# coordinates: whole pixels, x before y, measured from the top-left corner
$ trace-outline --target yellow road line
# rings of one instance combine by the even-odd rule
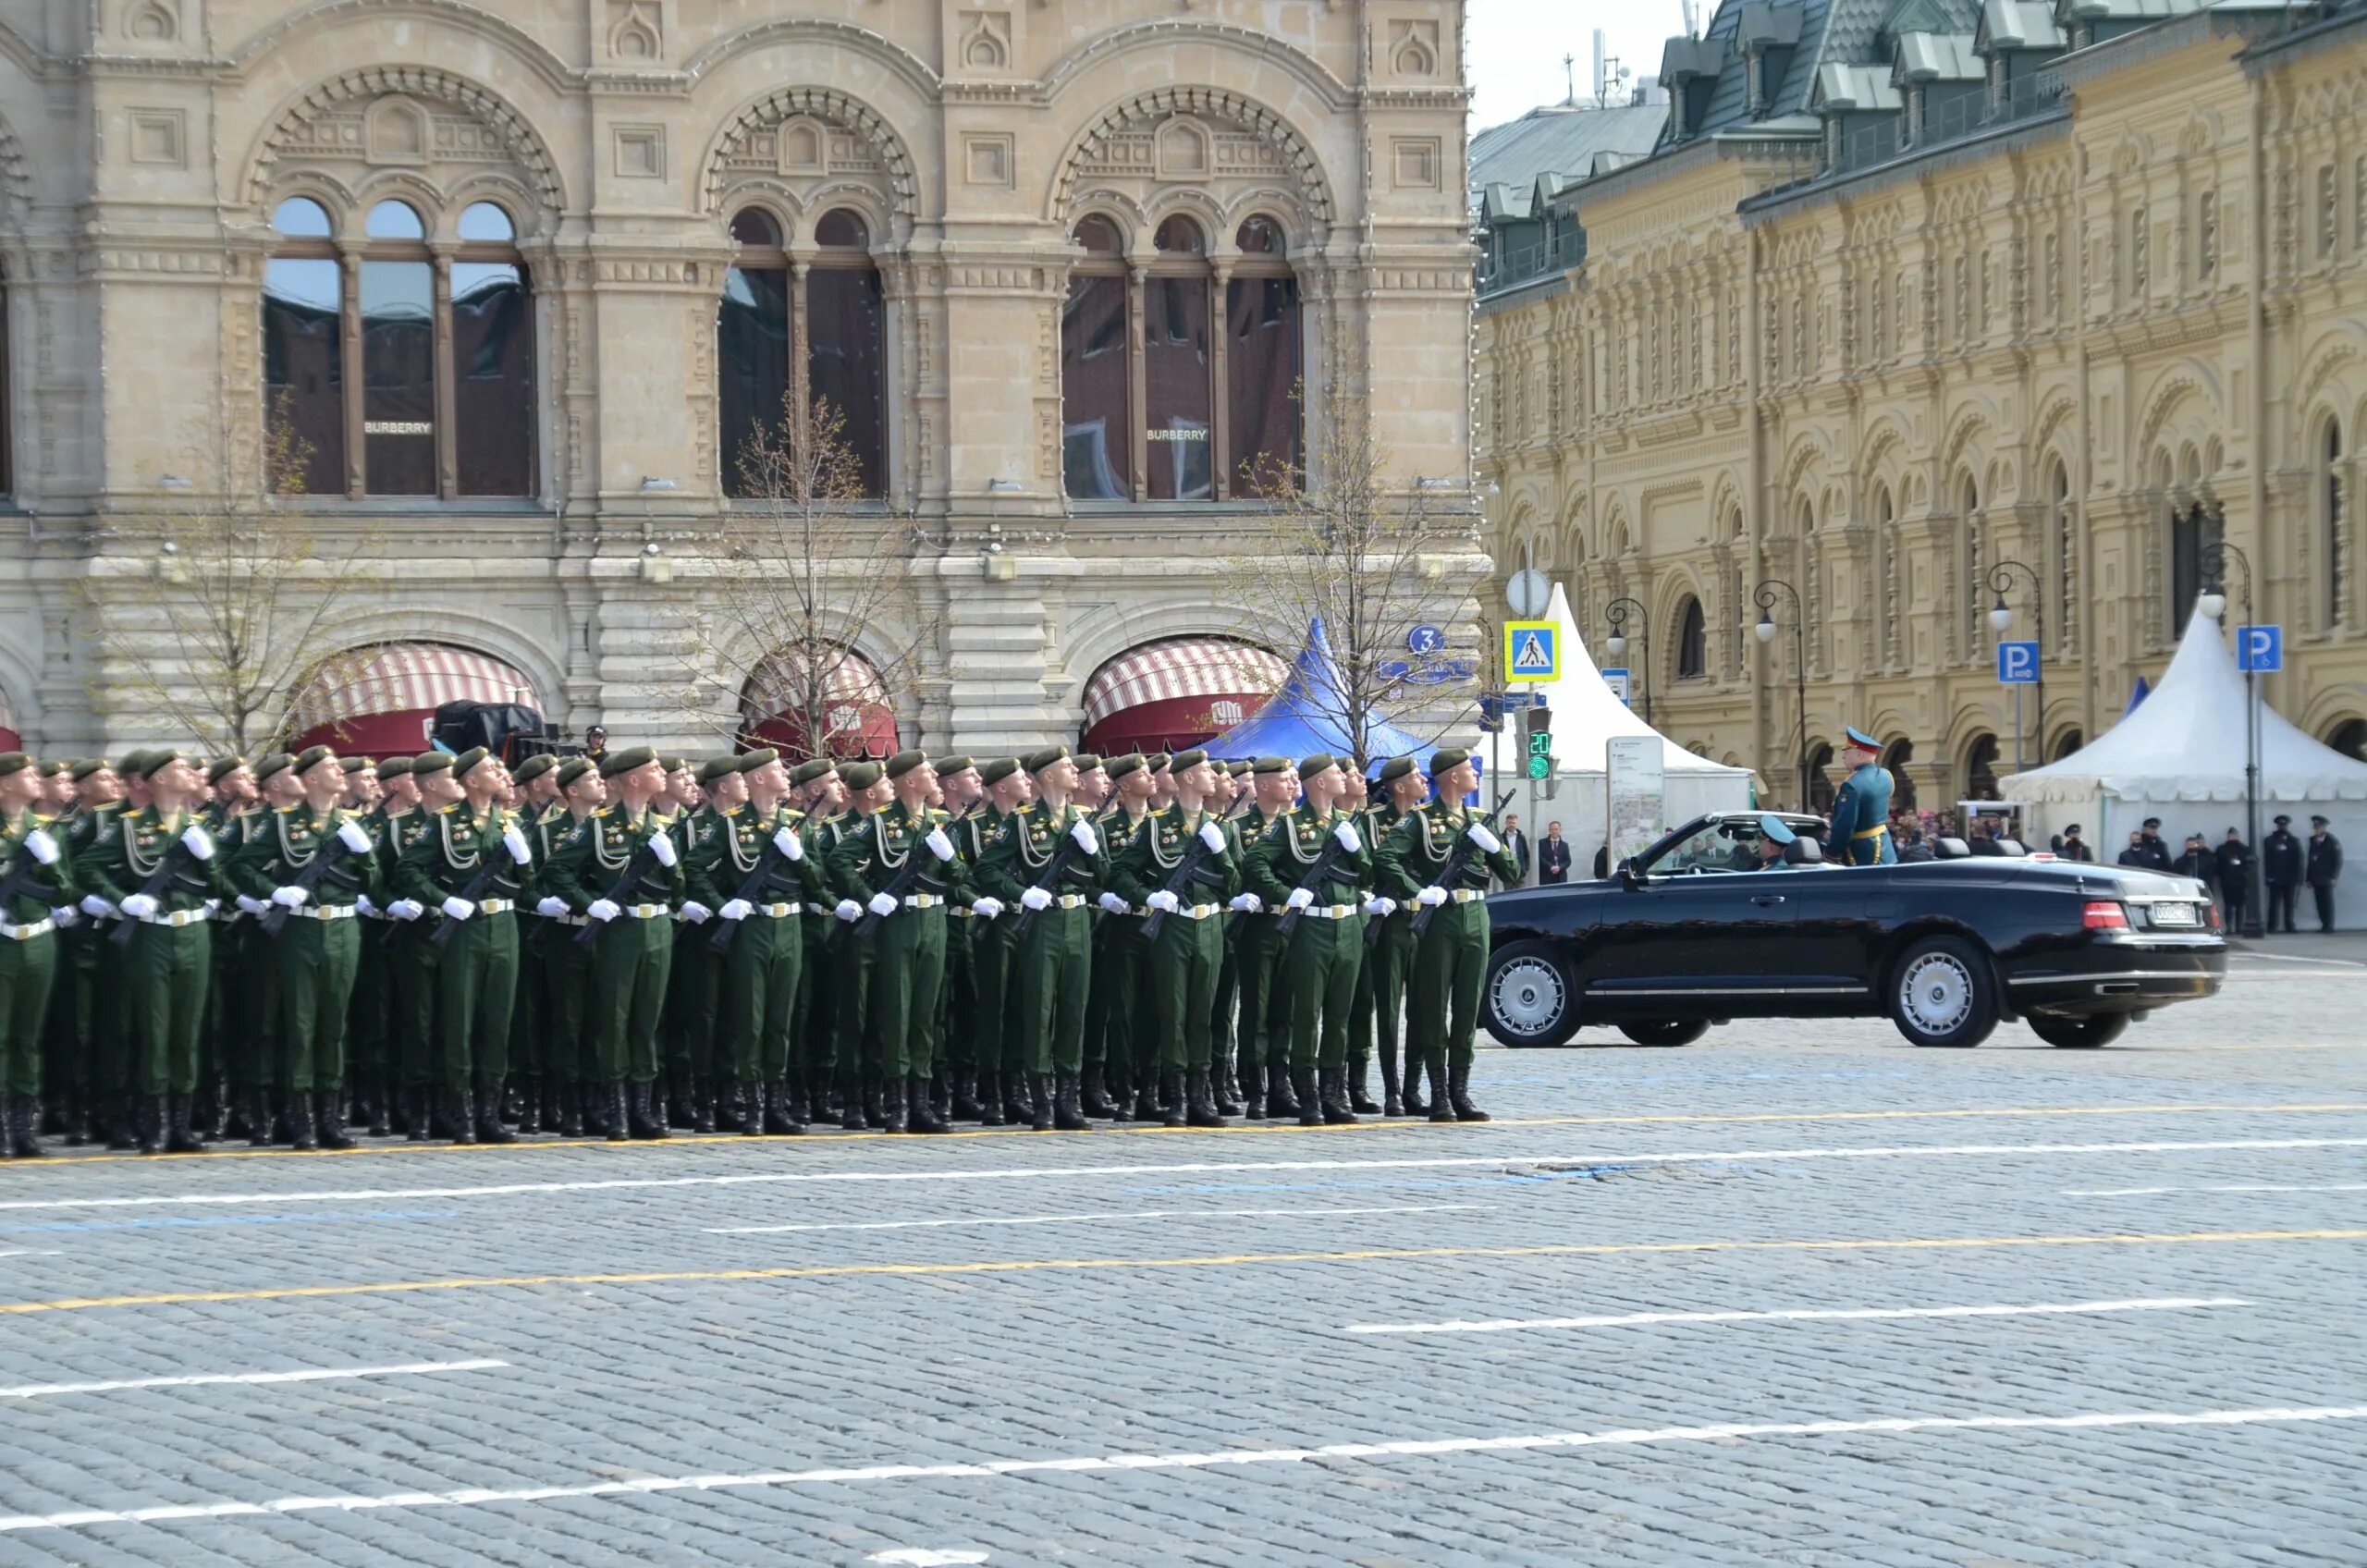
[[[1575,1243],[1503,1247],[1455,1247],[1231,1255],[1157,1258],[1099,1258],[840,1265],[719,1270],[464,1278],[64,1299],[0,1305],[0,1315],[23,1315],[93,1309],[525,1287],[746,1281],[877,1276],[913,1277],[1147,1268],[1222,1268],[1278,1264],[1748,1252],[1898,1251],[1988,1248],[2367,1240],[2367,1229],[2031,1236]]]
[[[1574,1126],[1702,1125],[1784,1122],[1831,1122],[2033,1117],[2109,1117],[2231,1113],[2304,1114],[2367,1111],[2367,1102],[2263,1104],[2228,1103],[2074,1107],[2018,1107],[1690,1114],[1679,1113],[1521,1118],[1497,1117],[1487,1124],[1454,1124],[1463,1127],[1513,1128]],[[907,1144],[914,1135],[865,1131],[862,1133],[811,1133],[798,1139],[767,1138],[760,1146],[740,1134],[700,1135],[615,1144],[600,1139],[523,1142],[509,1145],[390,1144],[342,1151],[238,1148],[181,1155],[112,1154],[60,1157],[41,1163],[11,1164],[0,1179],[31,1179],[40,1172],[103,1163],[158,1164],[177,1160],[218,1161],[258,1158],[315,1160],[405,1154],[515,1155],[558,1149],[657,1150],[703,1147],[789,1149],[886,1139]],[[1294,1122],[1235,1122],[1219,1130],[1120,1124],[1097,1128],[1097,1133],[1152,1136],[1329,1134],[1428,1130],[1433,1125],[1424,1120],[1372,1120],[1343,1125],[1304,1128]],[[1071,1135],[1009,1129],[978,1129],[934,1136],[934,1141]]]

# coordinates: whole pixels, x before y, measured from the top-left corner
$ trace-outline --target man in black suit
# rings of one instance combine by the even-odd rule
[[[2291,817],[2281,814],[2274,818],[2274,830],[2263,841],[2261,859],[2267,897],[2266,932],[2274,933],[2281,929],[2287,934],[2295,932],[2294,917],[2296,896],[2304,878],[2305,856],[2300,839],[2289,831]]]
[[[2306,843],[2306,879],[2312,890],[2322,931],[2329,933],[2335,930],[2334,888],[2341,872],[2342,856],[2340,843],[2329,833],[2329,819],[2323,815],[2312,815],[2312,832]]]
[[[2253,851],[2243,839],[2238,828],[2231,826],[2214,855],[2219,866],[2216,884],[2224,907],[2226,927],[2230,934],[2238,933],[2243,925],[2244,911],[2251,890]]]
[[[1564,839],[1560,821],[1549,823],[1547,839],[1539,844],[1538,851],[1539,878],[1540,885],[1554,885],[1567,883],[1572,859],[1569,844]]]
[[[1515,888],[1527,885],[1530,874],[1531,861],[1531,846],[1527,835],[1519,827],[1519,818],[1515,813],[1503,815],[1502,836],[1505,849],[1519,869],[1518,880],[1507,883],[1498,879],[1498,888]]]

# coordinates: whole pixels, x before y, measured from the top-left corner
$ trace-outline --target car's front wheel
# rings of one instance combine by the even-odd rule
[[[1970,943],[1954,937],[1934,936],[1917,941],[1903,953],[1892,971],[1886,1007],[1896,1026],[1909,1042],[1919,1047],[1959,1047],[1977,1046],[1994,1029],[1999,1011],[1996,980],[1988,958]]]
[[[2107,1013],[2076,1017],[2051,1016],[2033,1014],[2027,1021],[2033,1032],[2044,1042],[2054,1047],[2067,1048],[2094,1048],[2107,1045],[2125,1033],[2130,1021],[2127,1013]]]
[[[1532,939],[1510,943],[1492,954],[1486,987],[1486,1027],[1505,1047],[1557,1047],[1567,1043],[1579,1027],[1576,988],[1554,943]]]
[[[1700,1020],[1658,1021],[1626,1023],[1619,1025],[1621,1033],[1637,1045],[1651,1047],[1680,1047],[1691,1044],[1702,1037],[1709,1028],[1708,1022]]]

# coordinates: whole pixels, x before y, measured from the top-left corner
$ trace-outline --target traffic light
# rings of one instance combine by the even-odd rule
[[[1551,709],[1539,704],[1522,710],[1522,729],[1526,741],[1527,776],[1533,779],[1551,778],[1555,770],[1551,729]]]

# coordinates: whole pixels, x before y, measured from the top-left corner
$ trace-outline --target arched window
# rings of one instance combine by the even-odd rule
[[[1122,237],[1110,219],[1097,214],[1081,219],[1073,237],[1085,255],[1073,266],[1061,321],[1064,492],[1073,498],[1122,500],[1133,497],[1132,381],[1128,346],[1128,284]]]
[[[1820,742],[1813,745],[1806,754],[1806,769],[1809,796],[1806,810],[1821,815],[1830,813],[1836,792],[1832,774],[1834,764],[1834,750],[1830,744]]]
[[[717,320],[719,459],[726,493],[743,497],[761,485],[742,470],[742,459],[760,428],[778,428],[791,416],[791,398],[806,400],[812,414],[828,422],[855,465],[863,496],[884,494],[886,468],[886,368],[883,291],[865,220],[853,211],[834,208],[817,220],[812,259],[793,267],[779,220],[762,209],[749,208],[735,215],[730,232],[739,250],[726,277]]]
[[[2354,759],[2367,761],[2367,720],[2350,718],[2340,722],[2326,733],[2324,742],[2330,748]]]
[[[365,214],[358,243],[340,242],[326,207],[310,197],[293,196],[275,210],[276,244],[265,268],[263,307],[264,350],[273,487],[284,493],[439,496],[523,496],[534,494],[536,419],[530,286],[509,213],[492,202],[474,202],[460,213],[453,233],[458,244],[440,256],[430,247],[428,220],[407,200],[381,200]],[[358,289],[346,290],[344,259],[358,254]]]
[[[1900,656],[1899,633],[1902,591],[1900,549],[1897,536],[1895,500],[1891,489],[1885,484],[1878,489],[1875,501],[1876,545],[1879,555],[1882,628],[1882,657],[1886,664],[1896,664]]]
[[[2345,536],[2347,521],[2340,467],[2342,446],[2339,422],[2329,418],[2324,428],[2319,488],[2324,546],[2324,625],[2330,629],[2342,622],[2348,565]]]
[[[1215,475],[1211,269],[1208,262],[1206,239],[1194,219],[1175,214],[1159,224],[1153,241],[1157,253],[1145,284],[1144,374],[1146,431],[1150,448],[1144,478],[1148,499],[1159,500],[1210,499]]]
[[[1895,809],[1912,813],[1917,807],[1915,783],[1907,766],[1913,760],[1914,749],[1911,740],[1901,738],[1892,742],[1882,754],[1881,765],[1893,779],[1893,805]]]
[[[1282,230],[1272,218],[1252,215],[1238,227],[1234,243],[1241,253],[1227,286],[1226,390],[1229,403],[1225,481],[1232,495],[1261,494],[1295,483],[1303,460],[1300,421],[1301,336],[1299,290],[1286,256]]]
[[[1706,621],[1700,600],[1696,597],[1687,597],[1680,615],[1675,655],[1675,677],[1680,680],[1706,679]]]
[[[2048,761],[2059,761],[2079,751],[2084,744],[2083,731],[2077,728],[2065,729],[2057,738]]]
[[[2000,747],[1994,735],[1984,732],[1973,738],[1968,750],[1964,776],[1965,798],[1983,802],[1995,801],[1999,795],[1997,770]]]
[[[2061,630],[2061,646],[2066,653],[2077,650],[2079,640],[2079,542],[2076,535],[2074,512],[2070,499],[2067,468],[2059,461],[2053,466],[2050,487],[2054,538],[2056,624]]]
[[[1965,474],[1960,486],[1960,512],[1961,562],[1964,572],[1964,623],[1965,652],[1967,658],[1979,658],[1982,628],[1986,625],[1983,574],[1984,562],[1977,483],[1970,474]]]
[[[2182,635],[2196,599],[2205,584],[2204,558],[2222,533],[2219,521],[2201,503],[2194,501],[2172,512],[2170,533],[2171,581],[2168,621],[2173,638]]]

